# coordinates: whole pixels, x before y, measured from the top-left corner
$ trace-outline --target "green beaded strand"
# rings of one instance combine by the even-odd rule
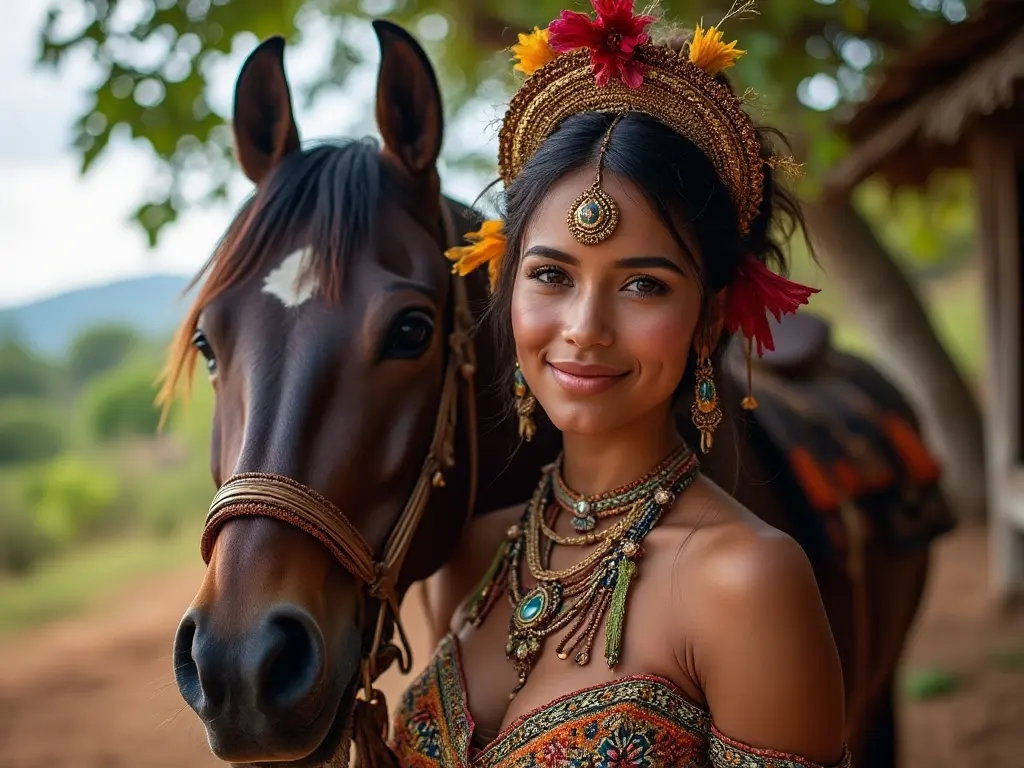
[[[614,668],[619,662],[621,651],[627,598],[629,587],[636,573],[636,565],[632,559],[626,558],[619,564],[606,627],[606,658],[609,668]]]

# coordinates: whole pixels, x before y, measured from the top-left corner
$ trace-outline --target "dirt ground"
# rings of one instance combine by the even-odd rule
[[[211,768],[222,765],[208,753],[203,730],[192,712],[184,708],[172,681],[170,649],[174,628],[200,581],[200,570],[191,567],[130,588],[91,614],[0,640],[0,768]],[[909,667],[936,665],[957,675],[963,683],[953,692],[936,700],[904,702],[901,713],[905,763],[910,768],[1016,768],[1024,767],[1024,668],[993,662],[993,652],[1024,651],[1024,615],[999,616],[987,600],[985,532],[971,528],[941,543],[924,611],[910,644]],[[389,699],[393,701],[404,681],[394,675],[387,680]],[[418,622],[415,610],[409,610],[406,625],[413,631]],[[417,642],[417,657],[422,663],[427,651]]]

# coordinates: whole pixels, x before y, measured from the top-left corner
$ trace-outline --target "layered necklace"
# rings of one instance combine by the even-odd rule
[[[512,606],[506,655],[514,663],[519,679],[512,696],[523,688],[546,637],[565,630],[555,650],[560,660],[572,657],[580,667],[589,663],[598,628],[606,614],[605,658],[609,668],[614,668],[620,659],[627,596],[642,550],[641,543],[679,494],[691,484],[698,472],[697,458],[687,446],[681,445],[647,475],[628,485],[596,496],[579,495],[566,484],[561,471],[561,457],[546,469],[518,525],[512,526],[475,595],[468,604],[468,620],[478,627],[504,592]],[[572,566],[558,571],[548,568],[554,546],[595,546],[592,552]],[[579,535],[566,537],[553,530],[562,511],[572,515],[572,527]],[[523,559],[537,585],[524,593],[521,580]],[[614,517],[618,520],[603,530],[596,530],[598,521]]]

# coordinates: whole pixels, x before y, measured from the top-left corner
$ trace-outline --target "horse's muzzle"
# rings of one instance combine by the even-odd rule
[[[301,760],[320,746],[335,717],[341,687],[330,684],[324,635],[310,613],[295,605],[281,604],[268,609],[247,629],[226,635],[217,632],[205,611],[193,608],[183,617],[174,640],[175,679],[182,697],[205,724],[212,751],[222,759],[236,763]]]

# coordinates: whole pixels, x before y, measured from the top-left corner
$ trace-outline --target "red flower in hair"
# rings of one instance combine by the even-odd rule
[[[774,351],[774,342],[767,316],[769,312],[779,321],[783,314],[795,313],[800,305],[807,304],[810,296],[820,290],[796,283],[772,272],[756,258],[747,257],[741,263],[727,293],[724,318],[727,329],[732,333],[740,330],[745,337],[754,341],[758,356],[762,355],[765,349]]]
[[[590,0],[597,15],[596,21],[583,13],[563,10],[558,18],[549,24],[549,46],[560,54],[583,48],[590,49],[591,61],[598,87],[606,85],[616,75],[630,88],[639,88],[643,81],[643,65],[633,60],[633,53],[636,46],[647,43],[650,39],[645,29],[656,20],[653,16],[633,16],[634,0]]]

